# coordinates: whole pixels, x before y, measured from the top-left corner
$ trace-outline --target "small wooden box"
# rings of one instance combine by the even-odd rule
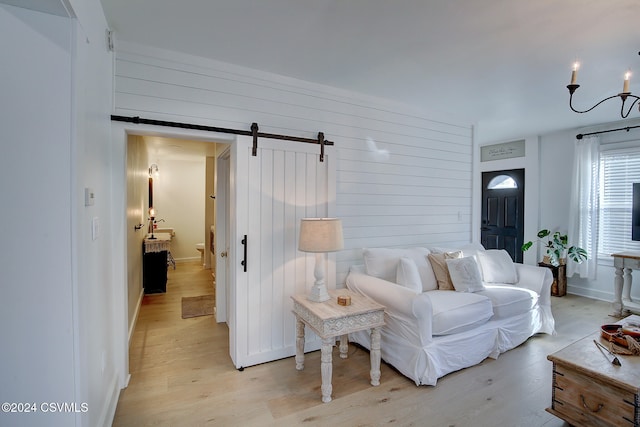
[[[351,305],[351,297],[349,296],[338,296],[337,299],[337,304],[343,306],[347,306]]]
[[[551,295],[561,297],[566,295],[566,288],[567,284],[566,273],[566,265],[562,264],[556,267],[552,265],[541,262],[538,265],[541,267],[545,267],[549,268],[552,272],[553,278],[553,282],[551,288]]]

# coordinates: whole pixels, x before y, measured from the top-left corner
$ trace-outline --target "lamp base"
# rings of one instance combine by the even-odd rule
[[[320,286],[314,285],[311,290],[309,294],[307,295],[307,299],[314,302],[322,302],[326,301],[330,299],[330,297],[327,291],[326,286]]]

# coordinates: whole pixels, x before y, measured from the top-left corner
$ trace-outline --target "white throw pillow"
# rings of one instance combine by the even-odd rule
[[[451,279],[456,291],[463,292],[476,292],[484,289],[481,273],[477,263],[474,257],[462,257],[464,258],[452,259],[446,259],[446,261]]]
[[[399,249],[383,248],[367,248],[363,250],[363,255],[366,272],[368,275],[392,282],[395,280],[396,272],[399,259],[402,255]]]
[[[422,284],[416,263],[410,258],[404,256],[400,258],[397,269],[396,278],[396,283],[402,286],[412,290],[418,293],[422,293]]]
[[[435,276],[431,266],[427,259],[429,253],[429,249],[418,247],[404,249],[400,248],[367,248],[363,250],[364,264],[368,275],[376,277],[392,282],[396,281],[396,275],[399,259],[404,256],[412,259],[416,264],[420,277],[423,291],[433,290],[437,289],[437,284]]]
[[[488,283],[494,283],[515,284],[518,280],[516,269],[514,264],[508,252],[504,250],[488,250],[484,251],[479,251],[476,255],[482,270],[483,280]]]

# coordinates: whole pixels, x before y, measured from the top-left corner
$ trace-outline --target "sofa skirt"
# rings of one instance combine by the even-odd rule
[[[385,327],[381,327],[381,351],[382,359],[419,385],[436,385],[438,379],[450,373],[478,364],[488,357],[496,359],[502,353],[516,347],[538,332],[547,332],[549,325],[543,321],[544,316],[539,306],[524,314],[504,319],[492,320],[472,330],[452,335],[433,337],[432,341],[422,347],[392,333]],[[350,334],[350,340],[370,350],[370,334],[366,331]]]

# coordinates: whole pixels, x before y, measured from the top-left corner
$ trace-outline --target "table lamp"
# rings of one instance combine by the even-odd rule
[[[314,272],[315,282],[307,298],[312,301],[317,302],[322,302],[330,299],[326,286],[324,277],[325,273],[324,260],[325,253],[338,251],[344,248],[342,227],[341,220],[336,218],[301,218],[299,241],[298,249],[303,252],[315,253],[315,265]]]

